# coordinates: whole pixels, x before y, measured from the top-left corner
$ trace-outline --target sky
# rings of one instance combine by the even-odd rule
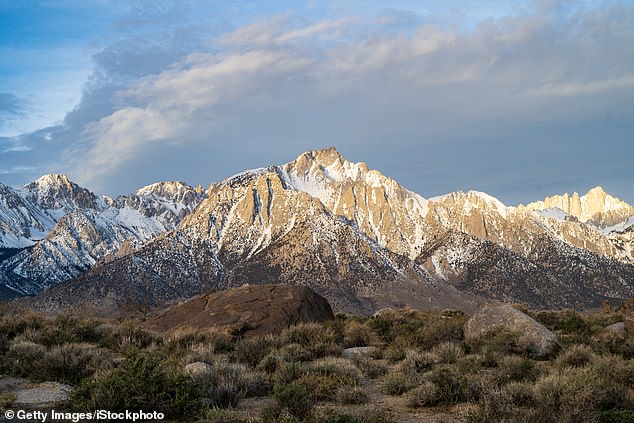
[[[289,162],[306,150],[335,146],[349,161],[365,163],[425,197],[469,189],[487,192],[510,206],[568,192],[584,193],[596,185],[634,205],[634,1],[610,1],[332,0],[320,1],[90,0],[3,0],[0,4],[0,183],[19,186],[47,173],[65,173],[78,184],[112,197],[160,180],[180,180],[203,187],[246,169]]]

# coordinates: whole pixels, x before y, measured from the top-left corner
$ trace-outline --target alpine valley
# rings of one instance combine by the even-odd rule
[[[458,192],[426,199],[362,163],[350,163],[333,148],[305,152],[288,164],[246,171],[211,185],[206,191],[180,182],[160,182],[115,199],[97,195],[59,175],[48,175],[17,189],[0,184],[0,297],[50,312],[71,308],[100,313],[122,313],[147,310],[206,292],[248,284],[288,283],[306,285],[327,298],[335,311],[366,315],[386,306],[428,309],[454,308],[471,312],[490,299],[523,303],[536,308],[593,308],[605,301],[618,302],[634,295],[634,208],[596,187],[583,196],[564,194],[513,208],[480,191]]]

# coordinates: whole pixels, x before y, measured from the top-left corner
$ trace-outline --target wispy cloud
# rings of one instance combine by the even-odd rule
[[[16,119],[24,116],[25,110],[25,101],[21,99],[15,95],[10,93],[0,93],[0,127],[8,121]]]

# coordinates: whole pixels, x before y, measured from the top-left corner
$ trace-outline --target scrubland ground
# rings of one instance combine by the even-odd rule
[[[239,337],[240,330],[227,334],[186,331],[164,337],[141,330],[138,320],[109,321],[66,315],[48,318],[28,311],[19,316],[4,314],[0,316],[0,380],[12,377],[25,378],[32,382],[55,381],[75,387],[64,408],[71,411],[110,410],[138,410],[162,412],[171,421],[252,422],[634,422],[634,337],[629,326],[624,333],[603,329],[623,317],[615,313],[581,313],[570,311],[532,312],[528,313],[559,335],[560,347],[551,357],[531,357],[522,342],[521,334],[497,330],[465,342],[462,328],[468,317],[456,311],[426,313],[401,309],[366,318],[339,315],[333,322],[294,325],[280,335],[243,339]],[[12,407],[15,396],[12,392],[0,392],[0,412]],[[362,353],[343,349],[371,346]]]

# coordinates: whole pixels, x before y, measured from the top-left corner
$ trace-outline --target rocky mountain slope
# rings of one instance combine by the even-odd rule
[[[589,307],[599,305],[602,301],[634,296],[634,268],[632,261],[630,207],[597,189],[576,200],[551,200],[510,208],[489,195],[474,191],[453,193],[427,200],[361,163],[351,163],[332,148],[304,153],[291,163],[243,172],[210,187],[207,195],[190,214],[173,208],[170,215],[184,218],[175,230],[164,233],[138,248],[136,243],[124,249],[119,241],[103,242],[121,249],[118,255],[111,250],[88,271],[73,280],[45,291],[35,302],[42,308],[50,310],[81,304],[108,309],[143,309],[213,290],[249,284],[277,283],[306,284],[327,298],[336,310],[367,314],[385,306],[412,306],[422,308],[453,307],[471,311],[486,298],[525,302],[536,307]],[[68,228],[90,228],[91,224],[78,220]],[[122,210],[123,200],[110,206]],[[605,225],[623,217],[621,221],[609,227]],[[75,235],[65,239],[87,238]]]
[[[348,162],[333,148],[306,152],[288,164],[247,171],[211,185],[206,198],[186,185],[156,184],[115,200],[95,199],[96,207],[76,207],[60,219],[45,239],[29,249],[2,261],[3,285],[22,294],[36,293],[48,285],[75,279],[48,289],[34,301],[39,307],[51,310],[82,304],[92,309],[145,309],[212,290],[250,284],[278,283],[305,284],[326,297],[337,311],[370,313],[384,306],[449,307],[472,310],[487,298],[525,302],[535,307],[593,307],[604,301],[634,296],[634,271],[632,251],[632,207],[596,188],[584,195],[554,197],[527,206],[509,207],[489,195],[477,191],[457,192],[426,200],[364,164]]]
[[[608,194],[600,187],[595,187],[582,196],[575,192],[571,196],[567,193],[546,198],[545,200],[528,204],[526,208],[530,210],[545,210],[555,208],[575,217],[582,222],[588,222],[598,227],[604,228],[621,223],[634,214],[634,207]]]
[[[89,191],[68,180],[65,175],[46,175],[20,188],[13,188],[0,183],[0,249],[19,249],[31,246],[46,236],[63,216],[76,209],[96,209],[103,208],[106,204],[104,198],[99,198]]]
[[[22,246],[27,248],[3,249],[5,256],[0,263],[0,274],[5,288],[4,297],[36,294],[48,286],[69,280],[90,269],[99,261],[108,261],[132,251],[158,235],[176,228],[180,222],[204,197],[203,193],[180,182],[167,182],[150,185],[141,189],[134,194],[111,199],[107,197],[99,197],[71,182],[63,175],[47,175],[20,189],[8,189],[0,202],[11,205],[11,213],[1,214],[7,233],[5,245]],[[17,206],[8,199],[22,201]],[[41,236],[50,227],[48,234]],[[12,219],[20,215],[23,219]]]

